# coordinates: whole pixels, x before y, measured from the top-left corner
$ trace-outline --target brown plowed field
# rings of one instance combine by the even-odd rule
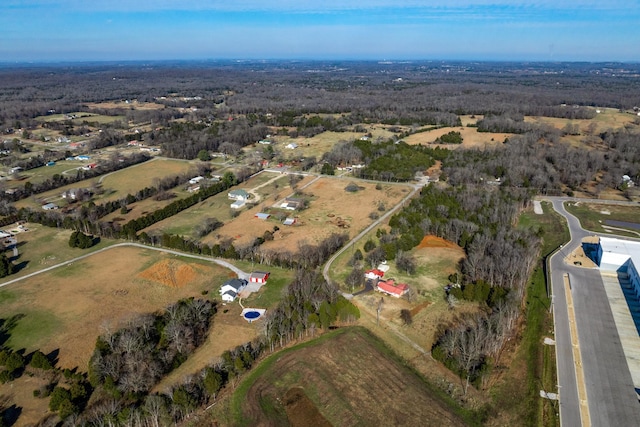
[[[235,395],[234,399],[242,399],[241,405],[242,417],[252,425],[268,426],[293,425],[325,425],[324,421],[337,426],[376,426],[383,425],[406,426],[457,426],[466,425],[465,421],[455,413],[449,405],[433,393],[428,384],[400,362],[378,340],[363,328],[348,328],[330,336],[280,355],[249,387],[246,396]]]

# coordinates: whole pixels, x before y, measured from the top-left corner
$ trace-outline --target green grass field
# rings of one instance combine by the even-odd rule
[[[62,175],[66,171],[68,176],[76,176],[76,169],[81,167],[87,164],[87,162],[74,160],[68,161],[57,161],[56,164],[52,166],[45,166],[20,172],[20,180],[8,180],[5,184],[7,188],[22,188],[26,182],[30,182],[34,184],[40,183],[58,174]]]
[[[167,219],[153,225],[144,230],[148,233],[160,230],[167,233],[196,238],[195,227],[202,223],[208,218],[216,218],[224,223],[233,220],[232,211],[230,207],[232,202],[228,197],[227,192],[222,192],[203,201]],[[261,197],[257,204],[269,206],[275,202],[274,195],[281,193],[288,194],[292,191],[288,185],[288,176],[268,173],[262,173],[236,187],[247,190],[262,186],[255,191]],[[275,178],[273,182],[265,184]]]
[[[601,233],[611,232],[613,234],[618,234],[631,237],[639,237],[640,230],[616,225],[616,229],[606,229],[606,220],[610,220],[627,222],[640,224],[640,206],[620,205],[608,205],[597,203],[590,204],[587,202],[580,202],[578,203],[570,202],[564,204],[567,211],[577,217],[580,221],[581,225],[584,229]]]
[[[101,239],[100,243],[90,249],[84,250],[69,247],[68,241],[72,230],[55,229],[36,224],[27,223],[25,226],[29,231],[17,234],[19,253],[19,257],[13,264],[24,264],[18,272],[4,278],[0,279],[0,283],[20,277],[43,269],[74,258],[83,254],[90,253],[105,247],[112,245],[117,242],[106,239]],[[4,230],[10,230],[12,227],[5,227]]]

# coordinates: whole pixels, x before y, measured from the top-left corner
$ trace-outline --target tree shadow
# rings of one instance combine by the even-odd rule
[[[60,349],[58,348],[45,355],[46,357],[54,367],[56,366],[59,360],[59,355]]]
[[[11,330],[15,328],[20,320],[27,315],[20,313],[5,319],[0,317],[0,346],[4,344],[11,336]]]
[[[17,421],[22,412],[22,408],[14,404],[5,409],[0,412],[0,420],[3,421],[3,425],[9,426],[13,426]]]
[[[28,264],[30,262],[25,260],[17,264],[14,264],[13,268],[13,272],[14,274],[25,268]]]

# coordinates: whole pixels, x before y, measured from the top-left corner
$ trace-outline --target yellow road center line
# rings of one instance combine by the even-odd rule
[[[579,345],[578,334],[572,297],[570,283],[568,275],[564,275],[564,286],[567,304],[571,339],[573,356],[574,360],[578,393],[582,423],[582,427],[591,427],[589,410],[587,400],[586,386],[585,384],[584,373]]]

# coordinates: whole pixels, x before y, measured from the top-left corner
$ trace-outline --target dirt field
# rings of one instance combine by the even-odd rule
[[[359,328],[349,328],[340,332],[295,349],[282,355],[262,372],[249,387],[246,396],[233,396],[242,400],[241,406],[243,418],[255,425],[267,426],[288,424],[293,426],[312,425],[342,425],[451,426],[466,425],[463,419],[454,413],[449,405],[436,396],[425,382],[402,364],[375,338],[368,332]]]
[[[458,147],[467,148],[483,148],[488,147],[501,146],[506,138],[512,137],[512,134],[504,133],[490,133],[478,132],[477,128],[465,127],[446,127],[427,132],[416,133],[403,139],[409,144],[418,144],[429,145],[434,147],[439,146],[451,149],[457,149]],[[432,144],[437,138],[452,131],[460,132],[463,139],[463,144]]]
[[[275,225],[281,229],[275,233],[273,241],[265,243],[262,247],[296,251],[300,242],[316,243],[333,233],[347,232],[352,238],[373,221],[369,217],[370,212],[377,212],[378,204],[383,203],[388,210],[405,196],[409,189],[401,185],[383,185],[381,190],[375,190],[375,184],[358,182],[363,189],[352,194],[343,189],[352,181],[348,179],[338,179],[324,177],[314,181],[306,188],[302,182],[299,187],[311,200],[307,209],[300,211],[284,211],[288,215],[297,217],[297,223],[292,226],[285,226],[274,219],[262,220],[255,218],[255,214],[261,211],[262,203],[251,209],[243,211],[237,218],[215,231],[215,236],[210,236],[208,242],[214,243],[217,235],[219,240],[230,237],[239,245],[248,244],[267,230],[272,230]],[[287,192],[283,191],[282,196],[289,196]],[[273,206],[273,198],[268,204]]]
[[[271,139],[276,143],[275,147],[288,159],[295,158],[302,156],[314,156],[319,158],[325,153],[331,150],[333,146],[339,142],[344,141],[351,142],[365,135],[361,132],[340,132],[326,131],[310,138],[300,137],[296,138],[292,138],[285,136],[276,136]],[[381,138],[385,140],[390,138],[395,134],[387,129],[389,126],[377,124],[378,125],[362,125],[367,129],[367,133],[371,133],[372,139]],[[289,143],[295,143],[299,147],[293,150],[285,148]]]

